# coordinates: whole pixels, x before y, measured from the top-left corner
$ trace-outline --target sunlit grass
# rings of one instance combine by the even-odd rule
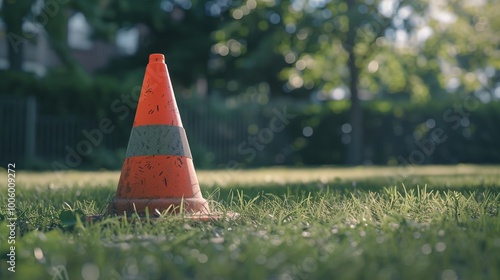
[[[80,209],[86,214],[102,213],[107,202],[115,193],[119,172],[70,172],[57,184],[50,181],[50,173],[18,172],[17,201],[19,219],[17,243],[17,279],[52,279],[57,271],[66,271],[70,279],[397,279],[500,279],[500,216],[500,173],[497,166],[461,166],[416,168],[410,176],[398,178],[394,184],[387,180],[386,172],[398,172],[389,168],[344,168],[292,169],[278,168],[238,171],[199,171],[199,177],[205,197],[210,198],[213,211],[240,213],[240,219],[198,223],[167,215],[149,223],[115,217],[93,224],[78,223],[73,228],[63,227],[59,215],[65,209]],[[5,222],[0,222],[0,246],[3,257],[7,249]],[[2,258],[0,278],[8,276],[6,261]],[[232,174],[223,181],[218,181],[217,172]],[[0,199],[6,201],[6,192],[1,192]]]
[[[466,176],[472,176],[479,180],[488,180],[488,177],[497,175],[496,179],[500,178],[500,166],[490,165],[485,166],[471,165],[455,165],[451,166],[410,166],[388,167],[366,167],[362,166],[353,168],[337,167],[294,168],[278,167],[251,169],[197,170],[199,183],[203,186],[227,187],[232,185],[247,186],[259,186],[273,184],[281,184],[321,182],[325,183],[337,180],[349,180],[353,181],[377,178],[386,181],[389,186],[415,177],[430,176],[445,176],[448,183],[455,178]],[[78,171],[56,172],[37,172],[21,171],[17,178],[17,182],[25,187],[40,186],[61,187],[101,186],[116,185],[120,175],[120,171],[82,172]],[[6,177],[5,170],[0,169],[0,180],[4,181]]]

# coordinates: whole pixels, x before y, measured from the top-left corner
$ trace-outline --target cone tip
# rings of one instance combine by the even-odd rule
[[[165,61],[164,55],[163,54],[155,53],[154,54],[150,54],[149,59],[149,63],[164,63]]]

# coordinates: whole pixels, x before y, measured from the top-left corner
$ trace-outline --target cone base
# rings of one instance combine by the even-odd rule
[[[240,215],[239,213],[231,212],[224,213],[199,214],[193,214],[175,215],[171,216],[175,219],[178,219],[190,221],[208,222],[225,220],[226,221],[235,221],[239,219]],[[101,221],[107,217],[106,215],[92,215],[84,217],[87,223],[96,223]],[[144,217],[139,217],[141,221],[145,222],[148,221],[161,222],[160,218],[155,217],[151,217],[148,219]],[[132,219],[130,217],[126,219]]]
[[[147,208],[150,215],[155,216],[165,211],[169,213],[180,213],[182,208],[183,213],[189,214],[210,215],[208,203],[204,198],[174,198],[140,199],[131,199],[115,198],[110,204],[108,208],[108,214],[116,214],[120,215],[125,214],[129,215],[135,213],[141,215],[145,214]]]

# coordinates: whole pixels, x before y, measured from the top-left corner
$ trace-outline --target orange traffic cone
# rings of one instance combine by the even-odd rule
[[[198,182],[186,134],[181,121],[164,56],[160,54],[150,54],[135,117],[115,198],[111,203],[108,212],[118,214],[130,214],[136,212],[143,215],[147,208],[150,214],[166,211],[178,213],[182,208],[186,214],[211,214],[207,202],[202,196]]]

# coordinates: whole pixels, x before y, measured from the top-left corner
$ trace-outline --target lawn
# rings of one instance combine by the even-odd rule
[[[365,167],[271,168],[248,170],[231,170],[198,171],[198,176],[204,197],[210,199],[213,212],[239,212],[239,218],[200,223],[186,220],[181,217],[165,216],[150,222],[112,217],[92,224],[72,220],[72,214],[101,214],[116,190],[119,172],[94,172],[40,173],[16,171],[16,193],[17,219],[15,245],[16,279],[500,279],[500,166],[457,165],[452,166],[400,167]],[[9,234],[7,204],[8,198],[6,170],[1,170],[0,177],[0,199],[6,205],[1,209],[0,236],[0,279],[11,279],[14,274],[8,270]]]

